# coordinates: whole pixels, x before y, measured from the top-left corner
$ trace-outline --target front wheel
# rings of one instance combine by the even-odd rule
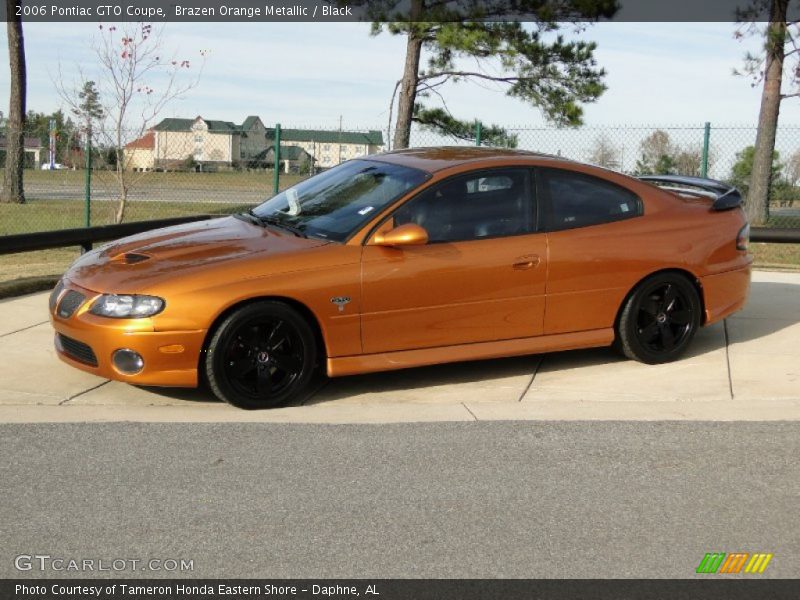
[[[701,322],[701,302],[695,286],[683,276],[677,273],[663,273],[654,275],[642,282],[628,299],[621,313],[617,328],[617,342],[621,350],[628,358],[649,364],[658,364],[676,360],[685,352]]]
[[[275,408],[303,398],[311,391],[318,372],[318,347],[312,327],[299,313],[285,304],[274,301],[260,301],[240,308],[225,319],[215,331],[207,347],[204,367],[209,386],[218,398],[240,408],[249,409]]]

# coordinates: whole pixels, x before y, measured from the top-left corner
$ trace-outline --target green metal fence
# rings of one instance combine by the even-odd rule
[[[27,168],[24,175],[25,205],[0,204],[0,235],[6,235],[114,223],[122,213],[123,221],[155,219],[203,213],[226,214],[243,211],[316,172],[348,160],[390,148],[390,132],[378,127],[327,128],[294,126],[268,126],[262,138],[185,131],[131,132],[123,137],[126,148],[120,155],[95,143],[89,151],[82,142],[62,150],[54,161],[56,169]],[[504,127],[507,135],[501,138],[503,144],[584,161],[629,173],[677,173],[730,181],[746,195],[752,156],[749,150],[755,139],[756,127],[699,123],[685,126],[600,126],[575,129],[516,126]],[[781,126],[778,131],[768,226],[800,228],[800,126]],[[411,146],[493,144],[492,127],[478,123],[471,139],[458,139],[414,126],[411,137]],[[89,158],[92,170],[85,169]],[[116,168],[121,159],[125,168]]]

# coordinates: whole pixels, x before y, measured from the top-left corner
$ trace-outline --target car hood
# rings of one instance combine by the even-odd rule
[[[227,269],[232,262],[256,261],[268,257],[274,257],[301,252],[330,243],[324,240],[300,237],[276,228],[258,226],[248,221],[232,217],[196,222],[155,230],[118,240],[84,255],[73,264],[65,277],[77,285],[93,291],[123,293],[140,291],[169,279],[189,276],[201,271],[206,278],[216,269]]]

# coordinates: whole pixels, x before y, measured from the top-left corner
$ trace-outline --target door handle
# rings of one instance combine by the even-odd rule
[[[528,255],[524,256],[518,257],[512,265],[513,268],[519,270],[524,270],[536,267],[540,262],[540,257],[537,255]]]

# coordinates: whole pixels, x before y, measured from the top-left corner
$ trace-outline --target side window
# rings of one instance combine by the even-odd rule
[[[394,214],[395,226],[414,222],[427,230],[430,242],[451,242],[523,234],[533,232],[534,206],[529,171],[525,169],[497,169],[453,178],[431,188],[398,209]]]
[[[630,218],[641,215],[641,202],[634,193],[620,186],[589,175],[560,169],[540,169],[540,183],[544,201],[544,225],[546,230],[553,231],[606,223]]]

